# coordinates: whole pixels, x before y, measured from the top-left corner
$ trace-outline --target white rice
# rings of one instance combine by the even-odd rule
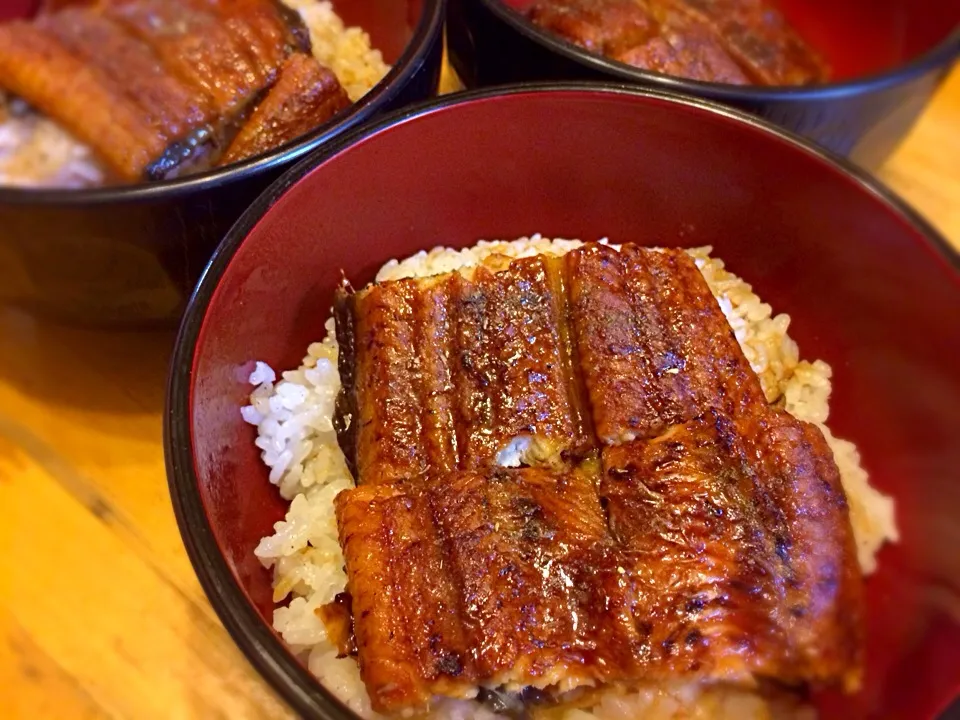
[[[354,26],[347,27],[335,11],[331,2],[312,0],[282,0],[289,7],[298,11],[310,33],[313,54],[319,62],[332,70],[346,91],[351,101],[356,102],[384,77],[391,67],[384,62],[380,51],[372,47],[370,36],[361,28]]]
[[[77,188],[98,186],[104,182],[104,169],[88,146],[80,142],[53,121],[31,111],[12,113],[6,120],[0,121],[0,185],[10,185],[28,188],[46,187]],[[3,113],[3,98],[0,96],[0,114]]]
[[[330,319],[325,339],[310,346],[300,368],[283,373],[279,383],[273,370],[258,362],[249,379],[255,387],[250,404],[242,409],[243,419],[258,427],[257,445],[283,498],[292,500],[285,519],[275,525],[274,534],[262,539],[255,552],[266,567],[274,569],[274,602],[290,601],[274,611],[274,627],[295,651],[304,654],[311,671],[355,712],[375,719],[354,658],[338,659],[315,611],[344,589],[346,582],[333,509],[334,496],[353,485],[331,425],[339,380],[336,363],[337,349]],[[876,569],[875,554],[884,542],[898,540],[892,500],[870,486],[854,444],[834,438],[827,427],[831,369],[825,362],[800,360],[797,345],[788,337],[789,316],[777,315],[752,292],[750,285],[724,269],[723,261],[709,257],[710,247],[690,251],[720,304],[771,402],[780,398],[791,414],[820,426],[832,448],[849,501],[861,568],[866,574]],[[691,718],[813,718],[813,711],[784,700],[773,701],[742,690],[691,683],[658,684],[628,693],[616,690],[601,694],[593,706],[581,709],[553,709],[543,716],[563,720],[607,720]],[[549,240],[537,235],[512,242],[481,242],[465,251],[440,248],[386,264],[377,275],[378,280],[437,274],[477,264],[493,252],[514,257],[546,253],[562,254],[582,244],[578,241]],[[480,720],[496,717],[486,708],[470,700],[439,700],[432,710],[432,717]]]
[[[0,185],[75,189],[102,186],[107,172],[91,149],[53,121],[34,112],[13,113],[3,120],[3,98],[0,92]],[[282,0],[285,4],[299,13],[309,31],[314,57],[335,73],[351,100],[356,102],[384,77],[391,67],[384,62],[380,51],[372,48],[370,36],[360,27],[347,27],[327,0]]]

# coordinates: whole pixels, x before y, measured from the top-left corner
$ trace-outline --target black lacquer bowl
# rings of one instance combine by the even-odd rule
[[[26,190],[0,186],[0,303],[11,304],[70,323],[107,327],[171,326],[180,316],[188,295],[217,244],[248,205],[293,162],[343,132],[379,114],[431,96],[436,92],[442,59],[443,0],[334,0],[333,5],[346,24],[362,26],[393,69],[373,90],[353,106],[294,143],[238,164],[177,181],[90,190]],[[31,12],[36,0],[16,0],[0,3],[0,21]]]
[[[955,361],[960,355],[960,257],[922,219],[866,174],[784,131],[713,103],[606,84],[527,86],[446,97],[349,133],[298,165],[253,204],[218,248],[186,311],[170,368],[164,446],[172,498],[184,542],[202,584],[225,626],[254,665],[302,717],[319,720],[356,720],[270,629],[274,606],[272,576],[254,556],[254,548],[287,510],[255,447],[256,430],[241,419],[255,359],[280,369],[297,367],[309,343],[323,337],[335,291],[346,276],[357,288],[373,279],[382,263],[440,245],[465,248],[480,238],[513,238],[530,234],[688,247],[708,244],[774,308],[791,316],[790,332],[806,358],[824,358],[834,370],[829,423],[838,436],[855,441],[874,485],[895,498],[900,541],[885,547],[866,585],[867,650],[863,690],[855,696],[816,695],[822,720],[931,720],[960,692],[960,442],[960,384]]]
[[[724,103],[754,113],[811,139],[871,170],[877,168],[907,133],[960,53],[960,1],[944,0],[781,0],[780,5],[791,24],[827,58],[833,70],[831,83],[800,88],[746,87],[690,81],[636,69],[591,53],[550,34],[527,21],[522,13],[534,0],[449,0],[448,41],[452,64],[469,88],[524,81],[576,79],[618,81],[670,90]]]

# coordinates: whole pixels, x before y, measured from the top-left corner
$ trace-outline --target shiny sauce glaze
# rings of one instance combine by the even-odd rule
[[[817,51],[805,42],[789,24],[772,0],[539,0],[527,9],[527,15],[533,23],[566,40],[591,51],[639,68],[700,81],[730,84],[786,85],[805,85],[826,82],[830,74],[829,67]]]

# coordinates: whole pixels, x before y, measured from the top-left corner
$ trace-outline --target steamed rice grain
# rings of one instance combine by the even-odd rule
[[[71,135],[52,120],[31,112],[13,113],[4,121],[0,122],[0,185],[11,185],[23,187],[58,187],[72,189],[97,186],[103,183],[105,175],[104,169],[88,146],[79,142]],[[0,106],[4,102],[0,96]]]
[[[270,471],[270,480],[291,503],[285,519],[275,525],[274,534],[262,539],[255,552],[263,564],[274,571],[274,601],[290,601],[274,611],[274,627],[295,651],[304,655],[310,669],[322,683],[361,716],[375,719],[354,658],[338,659],[316,611],[344,589],[346,582],[333,507],[335,494],[354,485],[331,425],[340,380],[336,369],[337,347],[330,319],[325,339],[310,346],[300,368],[283,373],[279,382],[270,367],[257,362],[249,379],[256,387],[242,416],[258,428],[257,444]],[[893,501],[870,486],[854,444],[834,437],[824,423],[828,420],[831,371],[826,362],[800,360],[798,347],[788,334],[790,317],[776,314],[752,292],[751,286],[725,269],[723,262],[710,256],[710,247],[690,251],[728,319],[770,402],[779,402],[797,418],[819,425],[834,453],[848,498],[861,568],[865,574],[875,570],[875,556],[883,542],[897,540]],[[689,682],[652,684],[629,692],[610,688],[584,706],[538,711],[538,715],[559,720],[668,720],[676,718],[797,718],[814,718],[813,711],[787,698],[769,699],[743,690]],[[543,253],[562,254],[581,245],[577,240],[547,239],[537,235],[511,242],[482,242],[463,250],[439,248],[387,263],[377,275],[377,281],[432,275],[478,264],[491,253],[520,257]],[[497,716],[475,701],[440,699],[433,706],[430,717],[481,720]]]

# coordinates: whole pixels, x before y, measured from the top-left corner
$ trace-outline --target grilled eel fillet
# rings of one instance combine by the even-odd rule
[[[714,409],[653,439],[604,448],[600,495],[607,510],[610,529],[623,551],[634,591],[635,612],[661,678],[696,673],[727,680],[746,681],[756,675],[790,684],[839,682],[853,689],[858,683],[861,658],[861,581],[844,492],[829,448],[820,430],[778,409],[754,408],[732,420]]]
[[[439,476],[428,486],[404,483],[365,485],[338,495],[335,505],[352,598],[356,639],[362,676],[376,710],[385,711],[425,704],[433,694],[469,696],[478,684],[522,686],[603,682],[620,673],[638,648],[638,637],[628,608],[626,590],[616,565],[617,558],[595,487],[595,478],[585,469],[559,475],[542,469],[499,469],[484,472],[466,471]]]
[[[748,420],[733,424],[712,411],[659,437],[603,449],[603,477],[597,478],[594,460],[566,473],[531,468],[439,473],[430,483],[366,484],[339,494],[335,503],[353,607],[360,670],[375,710],[385,712],[425,705],[433,695],[467,696],[476,686],[547,687],[561,692],[583,685],[697,678],[751,685],[757,677],[788,683],[857,684],[860,659],[860,580],[845,501],[835,465],[819,430],[780,411],[761,408]]]
[[[829,68],[820,56],[800,38],[770,0],[539,0],[528,11],[528,17],[536,24],[577,45],[636,67],[702,81],[734,84],[801,85],[827,81]]]
[[[312,56],[297,52],[286,59],[280,69],[277,81],[253,111],[220,160],[220,164],[229,164],[281,146],[309,132],[350,104],[349,98],[332,71],[322,65]]]
[[[725,48],[721,39],[702,21],[677,12],[671,8],[642,0],[541,0],[530,7],[528,15],[532,22],[586,49],[640,68],[703,81],[745,84],[750,80]]]
[[[681,250],[650,250],[627,244],[619,251],[605,245],[591,244],[566,255],[572,324],[597,436],[605,445],[658,435],[671,425],[686,422],[714,407],[733,415],[765,401],[761,386],[704,278],[689,255]]]
[[[377,711],[421,706],[434,694],[466,696],[479,685],[568,689],[578,686],[695,677],[748,684],[761,677],[792,684],[857,686],[862,648],[860,580],[846,502],[832,454],[818,429],[766,404],[761,387],[695,263],[685,252],[588,244],[561,257],[537,256],[434,277],[377,283],[359,292],[340,291],[335,304],[342,384],[335,425],[359,486],[337,496],[336,511],[348,577],[361,672]],[[497,466],[503,446],[517,433],[533,433],[560,454],[552,466],[509,470]]]
[[[170,178],[213,165],[248,112],[274,83],[287,58],[294,52],[309,51],[309,41],[298,19],[274,0],[103,0],[93,4],[40,15],[34,20],[0,24],[0,86],[45,113],[97,151],[118,178],[128,181]],[[326,110],[322,103],[302,103],[303,110]],[[289,128],[301,128],[304,121],[293,122],[288,103]],[[330,87],[329,76],[322,77],[322,87]],[[248,136],[247,148],[257,147]]]
[[[544,455],[578,454],[593,445],[569,332],[563,259],[539,256],[515,261],[499,272],[480,266],[468,277],[460,273],[376,284],[358,293],[339,291],[335,302],[342,388],[336,419],[340,441],[352,471],[364,483],[381,483],[418,477],[428,471],[478,470],[495,464],[514,437],[533,438]]]

